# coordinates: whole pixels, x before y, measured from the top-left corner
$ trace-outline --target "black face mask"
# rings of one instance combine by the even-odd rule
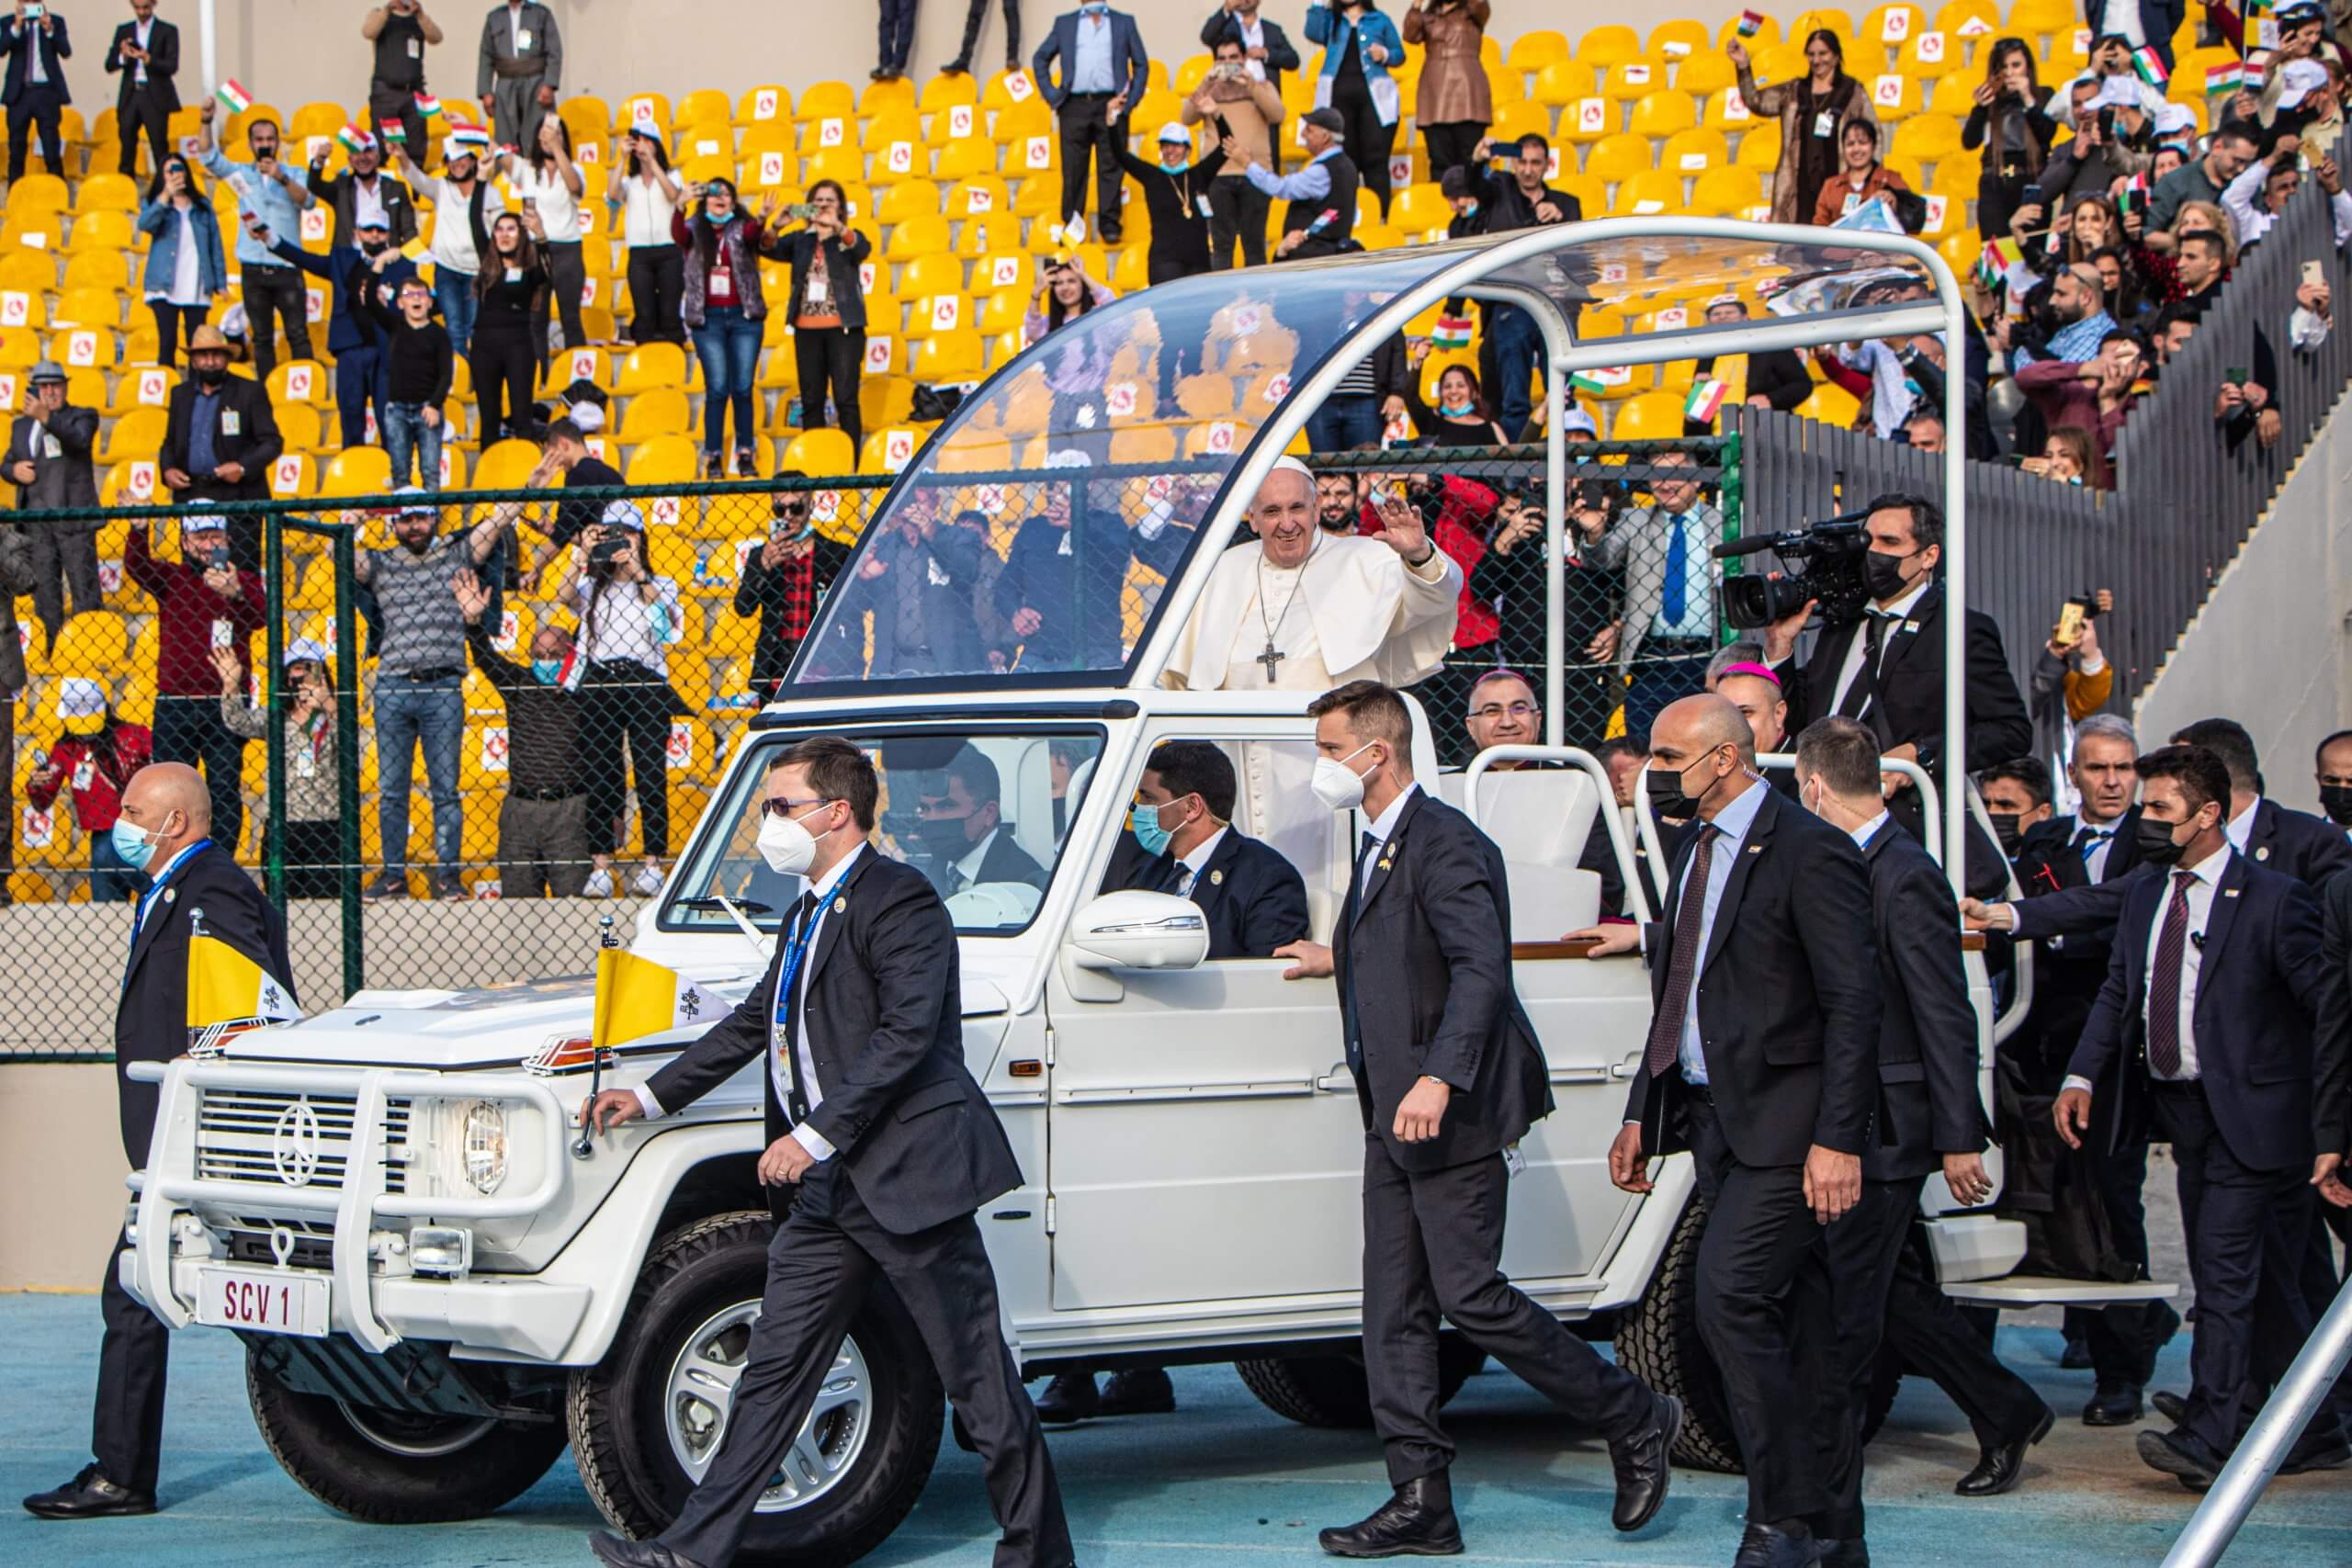
[[[2319,791],[2320,800],[2324,813],[2332,822],[2344,827],[2352,827],[2352,786],[2341,785],[2322,785]]]
[[[1995,835],[2004,853],[2014,859],[2022,841],[2021,814],[2014,812],[1997,812],[1988,811],[1987,815],[1993,825]]]
[[[967,834],[968,818],[921,819],[916,831],[933,861],[942,863],[959,859],[970,852],[973,844]]]
[[[370,259],[381,254],[390,248],[389,241],[380,241],[373,242],[362,241],[360,247],[364,254]]]
[[[228,373],[225,366],[208,366],[196,367],[194,372],[196,380],[208,390],[216,389],[225,382]]]
[[[1646,788],[1653,810],[1659,816],[1685,820],[1698,814],[1701,805],[1700,797],[1689,794],[1684,782],[1690,770],[1699,765],[1700,758],[1680,772],[1654,765],[1646,776]]]
[[[1864,554],[1865,583],[1873,599],[1883,601],[1894,598],[1906,591],[1910,585],[1903,573],[1903,563],[1910,558],[1873,551]]]
[[[2135,840],[2140,859],[2161,867],[2177,864],[2186,851],[2186,846],[2175,840],[2172,835],[2175,825],[2157,821],[2143,814],[2137,820]]]

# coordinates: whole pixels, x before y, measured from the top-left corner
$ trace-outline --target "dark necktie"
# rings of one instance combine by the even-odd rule
[[[1361,1062],[1361,1029],[1355,983],[1355,967],[1351,963],[1342,996],[1345,1043],[1348,1059],[1352,1068]],[[1345,916],[1346,928],[1351,931],[1362,903],[1364,882],[1373,852],[1381,842],[1375,835],[1368,831],[1363,833],[1355,874],[1351,878],[1351,896]]]
[[[2147,1055],[2152,1070],[2162,1078],[2177,1078],[2182,1070],[2179,1017],[2179,1003],[2189,916],[2188,889],[2196,878],[2192,871],[2173,872],[2173,889],[2156,946],[2148,992]]]
[[[2078,851],[2080,858],[2087,871],[2093,857],[2103,844],[2109,844],[2115,837],[2115,829],[2099,829],[2086,827],[2080,829],[2075,838],[2074,847]]]
[[[1886,627],[1892,617],[1873,610],[1866,612],[1864,659],[1837,711],[1840,716],[1859,719],[1864,715],[1878,689],[1879,667],[1883,649]]]
[[[1656,1014],[1646,1049],[1645,1065],[1649,1077],[1657,1077],[1676,1063],[1686,1013],[1701,955],[1700,949],[1713,840],[1720,833],[1712,824],[1702,824],[1690,863],[1684,874],[1664,993]]]
[[[1160,878],[1158,891],[1170,895],[1182,895],[1188,869],[1181,859],[1171,860]]]

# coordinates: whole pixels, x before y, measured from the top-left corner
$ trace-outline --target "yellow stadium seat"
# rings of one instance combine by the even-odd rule
[[[1903,49],[1912,39],[1928,30],[1927,15],[1921,7],[1908,0],[1891,0],[1870,10],[1853,35],[1863,47],[1865,61],[1874,62],[1882,57],[1877,51]]]
[[[1948,116],[1929,113],[1917,115],[1897,123],[1890,148],[1893,153],[1929,162],[1956,157],[1961,154],[1961,126]]]
[[[1613,103],[1632,103],[1654,92],[1666,90],[1670,73],[1667,64],[1644,56],[1611,65],[1602,77],[1600,94]]]
[[[1572,106],[1594,91],[1596,73],[1592,66],[1582,62],[1560,60],[1544,64],[1538,69],[1531,97],[1534,102],[1555,108]]]
[[[739,128],[783,122],[788,124],[795,118],[794,101],[789,88],[783,85],[771,83],[756,85],[745,91],[736,101],[734,123]]]
[[[333,378],[326,367],[314,360],[283,361],[272,370],[266,386],[274,403],[300,403],[323,408],[331,405]]]
[[[124,324],[123,297],[119,290],[111,288],[82,288],[67,290],[50,313],[50,325],[54,329],[83,327],[115,329]]]
[[[63,288],[97,288],[123,292],[131,281],[126,259],[120,253],[97,250],[77,253],[69,253],[62,282]],[[47,259],[33,252],[31,258],[46,266]]]
[[[1148,252],[1142,246],[1128,244],[1120,251],[1109,284],[1114,292],[1124,295],[1149,286]],[[1363,237],[1360,233],[1355,236],[1360,244]]]
[[[849,84],[843,81],[831,80],[812,84],[804,90],[796,107],[794,117],[797,122],[804,124],[818,118],[851,117],[856,112],[855,96]]]
[[[1929,30],[1914,35],[1898,51],[1895,69],[1904,74],[1930,85],[1954,73],[1966,76],[1973,83],[1982,73],[1970,72],[1962,42],[1947,32]]]
[[[932,77],[922,85],[918,101],[918,108],[926,115],[940,113],[957,106],[978,106],[980,96],[979,85],[968,73],[952,75],[942,73]]]
[[[1860,402],[1853,394],[1832,383],[1822,383],[1813,391],[1795,412],[1801,417],[1843,428],[1851,427],[1860,411]]]
[[[109,417],[119,417],[141,408],[164,409],[167,406],[170,393],[181,379],[178,371],[157,367],[122,377],[116,385],[112,396],[96,404],[86,403],[69,390],[69,400],[86,406],[101,406]]]
[[[910,373],[916,382],[930,385],[979,380],[983,374],[983,346],[980,333],[969,326],[927,335],[920,344]]]
[[[1453,208],[1435,183],[1409,185],[1395,196],[1391,208],[1391,220],[1395,227],[1409,231],[1446,228],[1454,216]]]
[[[1742,136],[1734,160],[1737,166],[1769,172],[1775,170],[1780,161],[1781,139],[1777,120],[1758,126]]]
[[[41,296],[57,287],[57,264],[46,251],[13,251],[0,257],[0,289],[33,296],[27,305],[25,321],[28,325],[40,317]]]
[[[329,460],[321,480],[320,494],[325,497],[373,496],[384,493],[390,486],[390,458],[380,447],[351,447],[335,453]]]
[[[2014,0],[2003,32],[2040,38],[2046,47],[2052,39],[2064,39],[2082,24],[2080,9],[2068,0]],[[2054,58],[2055,51],[2045,48],[2045,54]]]
[[[685,353],[679,345],[655,342],[632,348],[619,365],[613,380],[612,389],[617,396],[630,396],[684,386],[687,373]]]
[[[1743,218],[1749,216],[1749,209],[1766,204],[1762,182],[1754,169],[1732,166],[1712,168],[1698,176],[1690,203],[1691,210],[1698,214]]]
[[[624,473],[628,485],[660,485],[692,482],[698,478],[699,452],[693,436],[681,433],[654,436],[639,445],[630,455]]]
[[[993,178],[998,164],[999,152],[995,144],[977,136],[950,141],[939,147],[932,161],[932,176],[944,184],[978,178]],[[961,216],[958,199],[961,193],[951,187],[948,209],[951,215]]]
[[[961,330],[970,325],[975,314],[971,301],[958,288],[927,296],[909,296],[904,332],[910,343],[917,343],[937,333]]]
[[[1547,107],[1530,99],[1522,98],[1511,103],[1496,105],[1496,117],[1488,131],[1498,155],[1509,155],[1521,136],[1532,134],[1549,140],[1552,134],[1551,113]]]
[[[34,173],[29,171],[9,189],[6,206],[6,216],[13,221],[47,225],[51,235],[57,233],[57,219],[71,206],[70,193],[63,178],[45,172]]]
[[[1676,88],[1691,96],[1694,101],[1708,99],[1734,89],[1737,74],[1725,55],[1711,51],[1696,54],[1684,61],[1676,73]]]
[[[1694,176],[1708,170],[1725,166],[1731,161],[1724,137],[1718,131],[1708,129],[1687,129],[1668,138],[1657,162],[1658,168]]]
[[[1506,64],[1510,69],[1532,74],[1540,71],[1547,64],[1569,59],[1571,55],[1568,40],[1564,33],[1550,29],[1533,29],[1516,35],[1506,56]]]
[[[1645,94],[1635,101],[1632,121],[1632,132],[1645,137],[1661,140],[1694,127],[1698,121],[1693,97],[1679,90],[1657,90]]]
[[[152,460],[158,455],[166,428],[169,414],[163,409],[144,408],[134,411],[115,421],[101,437],[94,458],[101,466],[130,460]]]
[[[130,177],[116,172],[108,171],[90,174],[83,181],[72,210],[76,219],[102,211],[136,212],[141,204],[140,189]]]
[[[831,180],[849,187],[862,186],[864,171],[862,155],[853,147],[835,147],[821,150],[805,159],[802,169],[803,184],[813,186],[821,181]],[[865,203],[856,203],[860,209],[871,209]]]
[[[136,231],[133,214],[114,210],[97,210],[77,217],[62,249],[70,255],[101,253],[124,253],[139,248],[144,237]]]
[[[316,458],[309,453],[289,450],[271,468],[270,484],[273,499],[284,501],[306,499],[317,491],[318,475]]]
[[[1789,24],[1789,34],[1792,39],[1801,39],[1813,31],[1825,28],[1836,32],[1845,40],[1845,52],[1850,60],[1860,53],[1855,46],[1856,29],[1850,14],[1840,7],[1812,7],[1798,12]]]
[[[1584,173],[1611,184],[1627,181],[1654,168],[1654,156],[1649,140],[1645,136],[1628,132],[1604,137],[1591,146],[1586,156]]]
[[[831,427],[804,431],[786,443],[778,459],[778,468],[797,470],[812,477],[832,477],[851,474],[856,470],[857,455],[845,434]]]
[[[1918,80],[1894,73],[1883,73],[1863,81],[1871,89],[1873,112],[1882,124],[1892,124],[1917,114],[1923,106],[1924,96]]]
[[[945,215],[951,221],[962,220],[963,225],[956,247],[958,254],[968,257],[987,249],[1018,248],[1018,220],[1013,214],[1010,187],[1004,179],[991,172],[964,179],[950,190]],[[1011,237],[999,243],[994,237],[1009,232]],[[988,238],[975,240],[976,233]]]
[[[1962,120],[1974,108],[1973,93],[1982,79],[1974,73],[1956,73],[1937,80],[1928,94],[1925,112],[1945,115]]]
[[[955,255],[939,252],[915,254],[901,265],[895,291],[906,297],[925,297],[942,294],[961,294],[964,289],[964,262]],[[893,233],[893,243],[905,231],[903,227]]]
[[[324,430],[322,411],[314,406],[300,403],[287,403],[272,408],[286,450],[300,453],[318,452],[323,448]]]
[[[886,81],[870,82],[859,92],[858,111],[861,115],[873,116],[901,111],[912,113],[918,106],[917,90],[913,82],[903,76]]]
[[[1952,36],[1955,41],[1963,44],[1975,40],[1989,39],[2004,30],[1998,0],[1947,0],[1937,11],[1933,24],[1936,28]]]
[[[49,658],[51,672],[62,678],[79,678],[110,682],[124,672],[130,638],[126,621],[116,612],[99,610],[76,613],[64,622]]]
[[[690,428],[690,410],[684,389],[673,386],[638,393],[630,399],[622,414],[614,439],[625,446],[662,435],[681,434]]]
[[[1633,28],[1620,25],[1607,25],[1590,28],[1577,40],[1574,52],[1576,61],[1589,66],[1610,67],[1642,55],[1641,40]]]
[[[1675,213],[1681,210],[1684,200],[1681,175],[1668,171],[1649,170],[1634,175],[1618,186],[1610,210],[1612,215],[1653,216]]]
[[[1035,296],[1024,283],[1030,273],[1023,257],[1023,284],[994,290],[978,296],[977,329],[986,337],[994,338],[1006,333],[1018,333]]]
[[[1809,69],[1804,49],[1799,41],[1805,34],[1793,28],[1789,41],[1770,44],[1750,44],[1754,77],[1760,83],[1781,83],[1793,82],[1804,76]],[[1867,86],[1867,74],[1860,79]]]
[[[1769,15],[1760,15],[1760,25],[1752,36],[1741,37],[1738,30],[1743,23],[1743,17],[1737,13],[1727,16],[1715,28],[1714,36],[1718,48],[1736,39],[1747,45],[1751,51],[1781,41],[1783,35],[1782,26],[1777,18]]]
[[[1616,405],[1609,429],[1609,438],[1615,441],[1668,439],[1679,438],[1685,434],[1684,400],[1673,392],[1656,391],[1641,393]]]
[[[899,223],[911,219],[940,216],[940,197],[937,186],[929,179],[903,179],[888,186],[878,198],[877,220],[886,225]],[[941,248],[944,248],[945,236],[943,229]]]

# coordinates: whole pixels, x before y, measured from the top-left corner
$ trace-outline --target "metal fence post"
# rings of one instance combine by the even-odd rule
[[[1727,430],[1720,447],[1719,510],[1723,519],[1723,543],[1735,543],[1741,537],[1745,492],[1742,465],[1744,445],[1741,423],[1726,420]],[[1735,557],[1720,563],[1720,570],[1724,577],[1738,575],[1744,569],[1745,558]],[[1718,615],[1718,634],[1726,646],[1741,635]]]
[[[264,519],[266,584],[266,671],[263,676],[265,728],[266,815],[265,819],[263,853],[268,897],[283,917],[289,902],[285,868],[286,779],[283,719],[286,696],[282,689],[285,647],[284,535],[282,518],[272,513]]]
[[[364,923],[361,896],[359,759],[357,696],[359,649],[355,606],[356,560],[355,530],[345,525],[334,531],[334,547],[336,641],[336,739],[340,826],[340,897],[343,929],[343,981],[346,996],[365,987]]]

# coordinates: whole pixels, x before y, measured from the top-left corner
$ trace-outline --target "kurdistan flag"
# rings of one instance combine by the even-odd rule
[[[244,88],[233,78],[223,80],[216,90],[215,96],[232,116],[243,113],[251,108],[254,101]]]
[[[225,942],[198,931],[190,935],[187,992],[187,1018],[190,1055],[216,1055],[235,1034],[302,1017],[289,987],[245,954]]]
[[[592,1033],[593,1047],[600,1052],[653,1033],[714,1021],[723,1010],[719,1004],[688,979],[671,969],[615,947],[599,950]]]

